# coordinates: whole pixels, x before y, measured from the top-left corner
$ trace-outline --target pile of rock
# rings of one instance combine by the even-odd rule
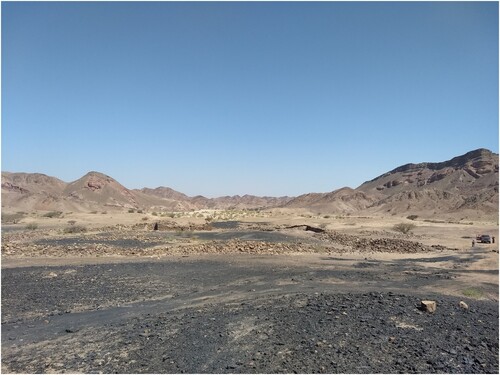
[[[351,248],[351,249],[356,251],[379,252],[389,252],[408,253],[425,252],[432,251],[432,248],[419,242],[401,239],[383,238],[372,239],[366,238],[361,238],[356,236],[334,232],[317,233],[315,236],[323,240]]]
[[[246,241],[234,239],[227,241],[213,241],[197,244],[176,247],[168,250],[167,253],[172,254],[231,254],[235,253],[254,254],[267,254],[271,255],[297,253],[305,253],[328,252],[330,249],[303,243],[275,243],[260,241]]]

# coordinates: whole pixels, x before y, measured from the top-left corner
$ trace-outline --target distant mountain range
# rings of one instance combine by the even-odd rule
[[[190,197],[167,187],[135,189],[128,189],[111,177],[98,172],[90,172],[78,180],[68,183],[56,178],[37,173],[18,173],[2,172],[2,211],[58,210],[63,211],[81,211],[143,209],[149,211],[179,211],[203,209],[237,209],[266,208],[303,209],[322,214],[370,213],[391,214],[414,214],[426,216],[457,213],[475,217],[498,215],[498,155],[486,149],[478,149],[444,162],[409,164],[404,165],[364,183],[356,189],[346,187],[327,193],[312,193],[294,197],[259,197],[250,195],[209,198],[201,196]]]

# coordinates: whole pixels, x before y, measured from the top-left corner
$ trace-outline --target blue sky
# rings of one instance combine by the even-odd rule
[[[59,3],[2,3],[2,171],[41,172],[70,182],[93,170],[108,174],[129,188],[168,186],[189,195],[213,196],[250,194],[276,196],[329,191],[346,186],[353,187],[408,162],[443,161],[483,146],[498,153],[498,44],[498,2],[307,3]]]

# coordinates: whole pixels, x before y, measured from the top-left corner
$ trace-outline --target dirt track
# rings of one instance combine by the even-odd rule
[[[467,252],[442,252],[424,255],[414,254],[389,259],[348,255],[212,255],[150,259],[73,259],[4,259],[2,266],[2,372],[168,373],[179,372],[255,373],[292,372],[308,373],[440,372],[497,373],[498,366],[498,281],[471,284],[467,274],[488,274],[497,281],[498,270],[473,271],[473,265],[492,255],[489,248],[477,248]],[[438,308],[435,314],[424,313],[417,308],[421,299],[436,299]],[[458,307],[461,299],[469,305],[468,311]]]

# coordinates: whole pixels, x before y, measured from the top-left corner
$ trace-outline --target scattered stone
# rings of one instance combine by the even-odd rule
[[[436,311],[437,305],[435,301],[429,300],[422,300],[420,309],[429,313],[433,313]]]
[[[466,310],[470,308],[469,307],[464,301],[460,301],[459,305],[461,308]]]
[[[409,253],[426,252],[446,249],[444,246],[432,247],[424,245],[418,242],[408,240],[387,238],[379,238],[371,239],[335,232],[327,232],[314,235],[325,241],[330,241],[350,248],[355,251],[372,252],[388,252]]]

